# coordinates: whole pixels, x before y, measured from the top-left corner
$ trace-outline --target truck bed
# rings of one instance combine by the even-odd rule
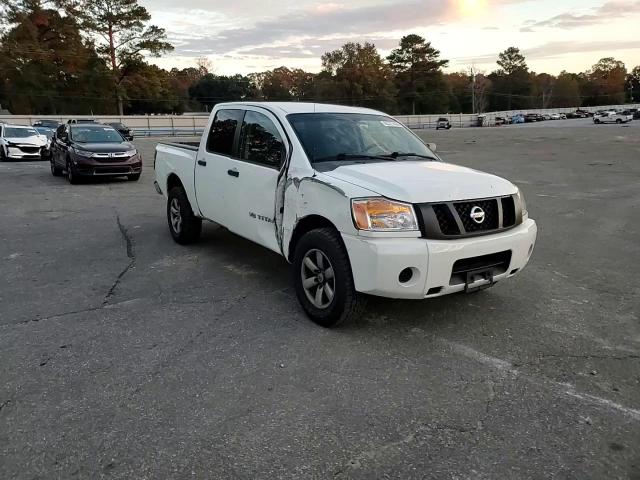
[[[192,205],[196,208],[197,204],[194,187],[194,172],[197,155],[199,147],[199,142],[176,142],[166,143],[162,142],[157,144],[156,149],[155,170],[156,176],[156,180],[164,194],[168,194],[167,187],[168,179],[171,175],[175,175],[179,178]]]

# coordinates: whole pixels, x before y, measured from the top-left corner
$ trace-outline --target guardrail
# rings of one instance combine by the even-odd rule
[[[130,116],[45,116],[23,115],[14,115],[10,116],[0,116],[0,122],[24,125],[30,125],[39,120],[55,120],[65,124],[69,119],[92,120],[102,123],[123,123],[132,130],[134,136],[197,136],[202,134],[208,122],[208,115],[202,115]]]
[[[128,126],[133,132],[134,136],[142,137],[161,136],[201,136],[207,125],[209,117],[207,113],[184,115],[113,116],[50,116],[20,115],[0,116],[0,123],[8,123],[26,125],[30,125],[39,120],[56,120],[65,124],[70,118],[82,120],[90,119],[103,123],[122,123]],[[395,116],[398,120],[413,129],[428,129],[435,128],[439,118],[445,118],[449,120],[453,128],[477,127],[480,114],[432,114],[430,115],[413,115]],[[497,117],[506,117],[521,114],[534,113],[547,114],[575,112],[578,107],[572,108],[515,110],[496,112],[490,112],[483,114],[483,126],[495,126]],[[632,108],[640,108],[640,104],[629,104],[627,105],[614,105],[591,107],[579,107],[583,110],[592,112],[609,109],[620,110]]]

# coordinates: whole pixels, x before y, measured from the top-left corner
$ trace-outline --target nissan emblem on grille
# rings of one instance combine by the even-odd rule
[[[477,206],[474,206],[471,210],[470,215],[471,219],[478,224],[482,224],[485,220],[485,213],[483,209]]]

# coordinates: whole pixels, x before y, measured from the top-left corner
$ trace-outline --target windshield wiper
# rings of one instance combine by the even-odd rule
[[[394,152],[388,155],[388,157],[390,157],[394,159],[396,159],[400,157],[414,157],[426,159],[431,160],[437,160],[437,158],[432,156],[425,155],[414,153],[406,153]]]
[[[336,155],[318,158],[314,159],[312,163],[335,161],[358,160],[376,160],[393,161],[393,157],[386,155],[379,155],[357,154],[353,154],[341,153]]]

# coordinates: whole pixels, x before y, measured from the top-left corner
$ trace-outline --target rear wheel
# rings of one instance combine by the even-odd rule
[[[311,320],[324,327],[334,327],[360,314],[364,305],[364,300],[361,295],[356,292],[350,263],[346,249],[338,232],[330,227],[311,231],[302,237],[295,249],[293,264],[293,279],[297,297],[304,310]]]
[[[194,215],[185,191],[182,187],[175,187],[169,192],[167,206],[167,218],[171,234],[173,238],[177,243],[185,245],[195,242],[200,236],[202,225],[202,220]]]
[[[622,124],[622,120],[621,119],[617,119],[616,122],[618,124]]]

